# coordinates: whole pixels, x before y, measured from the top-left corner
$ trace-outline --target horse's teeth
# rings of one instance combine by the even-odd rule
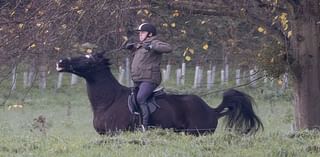
[[[56,70],[59,71],[63,70],[63,68],[59,67],[59,64],[56,64]]]

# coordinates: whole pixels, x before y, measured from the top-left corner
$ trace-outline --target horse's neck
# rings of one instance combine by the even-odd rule
[[[86,78],[87,86],[87,90],[89,99],[94,110],[96,109],[107,108],[111,106],[115,100],[117,96],[118,95],[119,95],[123,86],[119,84],[119,83],[113,76],[110,71],[106,71],[108,72],[105,72],[90,76],[90,78]]]

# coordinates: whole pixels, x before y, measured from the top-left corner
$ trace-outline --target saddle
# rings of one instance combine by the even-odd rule
[[[161,107],[157,104],[156,99],[157,97],[165,94],[164,89],[165,88],[161,87],[154,90],[152,94],[147,100],[147,104],[150,115],[158,109],[156,108],[160,108]],[[133,86],[131,89],[131,93],[128,98],[128,107],[130,112],[135,115],[141,115],[140,113],[140,109],[139,105],[136,100],[136,94],[137,92],[135,88]]]

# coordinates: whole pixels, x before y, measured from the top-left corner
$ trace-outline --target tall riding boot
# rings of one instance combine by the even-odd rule
[[[144,105],[140,105],[140,107],[142,115],[142,124],[144,128],[142,128],[146,130],[148,125],[149,115],[150,114],[148,108],[147,104],[142,104]]]

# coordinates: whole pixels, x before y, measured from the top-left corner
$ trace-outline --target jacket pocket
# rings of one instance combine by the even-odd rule
[[[152,80],[154,80],[156,82],[161,82],[161,72],[159,67],[154,67],[156,66],[152,67],[151,74],[152,72]]]
[[[145,68],[141,68],[140,78],[141,77],[143,79],[151,79],[152,77],[152,68],[150,67],[143,67]]]

